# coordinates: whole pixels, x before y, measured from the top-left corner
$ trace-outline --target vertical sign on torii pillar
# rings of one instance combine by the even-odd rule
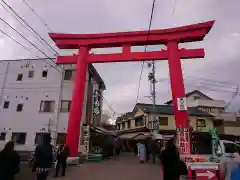
[[[169,64],[169,71],[171,83],[172,95],[174,112],[177,128],[182,128],[189,129],[188,111],[180,111],[178,108],[177,98],[185,98],[185,92],[180,59],[204,58],[204,49],[179,49],[177,44],[188,42],[202,41],[207,33],[209,32],[213,25],[214,21],[207,22],[175,28],[159,30],[143,31],[95,34],[73,34],[51,33],[50,36],[55,42],[60,49],[78,49],[79,51],[78,55],[66,56],[57,56],[57,64],[76,64],[76,71],[74,79],[74,83],[71,108],[68,124],[66,143],[68,144],[70,148],[71,156],[76,156],[78,152],[78,145],[80,133],[80,123],[82,114],[86,76],[88,69],[88,63],[99,63],[140,61],[161,60],[168,60]],[[164,44],[167,46],[167,50],[163,50],[148,52],[131,52],[131,46],[157,45],[160,44]],[[88,50],[95,48],[108,48],[111,47],[122,47],[122,53],[102,54],[90,54]],[[190,151],[189,146],[190,148],[189,139],[185,146],[186,151]]]

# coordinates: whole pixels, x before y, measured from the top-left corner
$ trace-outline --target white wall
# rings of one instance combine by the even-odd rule
[[[196,93],[193,94],[187,97],[187,106],[190,107],[204,106],[209,107],[220,108],[224,108],[226,106],[226,102],[222,100],[210,100],[207,98]],[[195,101],[194,96],[197,96],[201,98],[196,100]]]
[[[7,141],[11,139],[12,132],[27,132],[26,144],[22,145],[17,145],[15,149],[19,150],[30,151],[35,148],[34,143],[36,132],[42,132],[42,128],[48,129],[49,118],[51,121],[51,130],[57,134],[57,132],[66,133],[69,113],[65,113],[59,112],[60,104],[61,100],[71,100],[72,96],[72,91],[73,81],[64,81],[62,84],[62,73],[49,66],[47,63],[42,60],[31,60],[29,68],[24,67],[27,61],[4,62],[0,62],[0,100],[0,132],[7,132],[6,141],[0,141],[0,149],[2,149]],[[43,112],[39,112],[40,106],[40,102],[46,100],[55,100],[55,111],[50,113]],[[24,103],[23,112],[16,112],[17,103]],[[8,109],[3,109],[4,100],[10,101],[10,105]],[[28,78],[28,70],[34,70],[34,76],[32,79]],[[48,70],[48,75],[46,79],[42,78],[42,70]],[[18,73],[23,73],[23,77],[22,81],[16,81]],[[8,73],[6,74],[7,63],[9,63]],[[85,118],[85,113],[83,113],[82,124]],[[87,87],[85,90],[85,99],[87,94]],[[83,112],[86,112],[86,108],[84,105]],[[4,84],[5,74],[6,76],[6,81]],[[47,61],[52,64],[50,60]]]

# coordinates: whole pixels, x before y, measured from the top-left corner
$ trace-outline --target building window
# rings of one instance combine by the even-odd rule
[[[120,130],[120,124],[118,124],[117,127],[118,130]]]
[[[12,133],[12,135],[11,140],[17,144],[25,144],[26,140],[26,137],[27,133]]]
[[[47,78],[48,72],[49,71],[45,70],[43,71],[42,72],[42,76],[43,78]]]
[[[65,69],[64,80],[72,80],[73,78],[74,72],[76,71],[72,70],[68,70],[70,69],[66,70]]]
[[[0,135],[0,141],[5,141],[6,137],[6,132],[1,132]]]
[[[19,73],[17,77],[17,81],[22,81],[23,75],[22,73]]]
[[[159,125],[168,126],[168,117],[159,117]]]
[[[66,133],[58,133],[57,136],[56,144],[58,145],[62,145],[65,144],[66,137]]]
[[[197,127],[206,127],[206,120],[204,119],[197,119]]]
[[[22,112],[23,110],[23,104],[17,104],[17,108],[16,111],[18,112]]]
[[[55,102],[56,101],[41,101],[40,106],[40,112],[54,112]]]
[[[4,101],[3,109],[8,109],[10,104],[10,102],[8,101]]]
[[[131,120],[128,120],[127,125],[129,130],[131,127]]]
[[[31,70],[29,71],[28,72],[28,78],[33,78],[34,76],[34,72],[35,71]]]
[[[194,96],[194,98],[193,96],[194,100],[202,99],[199,97],[201,96]]]
[[[60,111],[63,112],[70,112],[71,105],[71,101],[67,100],[62,100],[61,103],[61,107]]]
[[[35,145],[38,145],[42,143],[43,139],[44,136],[48,136],[51,134],[49,133],[36,133],[35,138]]]

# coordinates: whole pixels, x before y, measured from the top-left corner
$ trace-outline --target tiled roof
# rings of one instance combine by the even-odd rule
[[[154,113],[155,110],[155,113],[162,114],[173,115],[173,109],[172,105],[156,105],[156,107],[154,111],[153,106],[154,105],[150,104],[137,103],[135,107],[135,108],[139,108],[145,112],[150,113]],[[206,112],[199,110],[195,107],[189,107],[188,109],[190,117],[191,116],[196,116],[209,117],[213,117],[212,115]]]

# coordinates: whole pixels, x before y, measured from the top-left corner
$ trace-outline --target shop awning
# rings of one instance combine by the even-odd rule
[[[99,127],[98,127],[91,125],[91,129],[96,132],[102,134],[107,135],[111,135],[115,136],[117,133],[118,132],[112,131],[110,131],[106,129]]]
[[[151,137],[151,134],[149,133],[140,133],[136,136],[132,138],[136,140],[137,140],[149,138]]]
[[[173,135],[163,135],[163,136],[165,140],[169,140],[175,136]]]
[[[125,133],[127,134],[123,134],[119,136],[121,139],[131,139],[139,134],[140,133]]]

